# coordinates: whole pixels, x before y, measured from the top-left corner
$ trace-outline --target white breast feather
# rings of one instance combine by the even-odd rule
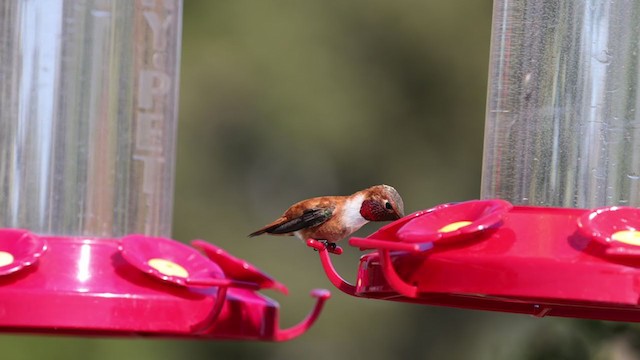
[[[367,223],[368,221],[361,216],[360,211],[361,206],[364,199],[364,195],[357,195],[351,199],[346,201],[344,211],[344,217],[345,225],[351,232],[355,232],[357,230]]]

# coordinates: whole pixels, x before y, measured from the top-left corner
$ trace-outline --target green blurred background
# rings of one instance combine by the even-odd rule
[[[299,322],[313,305],[308,290],[321,286],[334,292],[317,324],[302,337],[283,343],[19,336],[0,336],[1,359],[229,359],[380,359],[403,358],[442,359],[637,359],[637,337],[631,325],[553,318],[534,319],[526,316],[443,308],[352,298],[334,289],[322,271],[317,254],[293,238],[272,237],[246,238],[246,234],[277,217],[293,202],[312,196],[350,193],[375,184],[386,183],[396,187],[403,196],[407,213],[445,202],[479,198],[492,2],[488,0],[464,1],[367,0],[281,1],[191,1],[185,1],[177,174],[175,194],[174,238],[181,240],[206,239],[255,264],[289,286],[290,296],[265,292],[280,302],[283,328]],[[345,245],[345,254],[333,258],[340,273],[352,281],[361,252]],[[357,234],[365,236],[375,230],[378,225],[368,224]]]

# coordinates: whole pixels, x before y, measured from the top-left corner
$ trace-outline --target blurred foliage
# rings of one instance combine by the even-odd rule
[[[554,318],[535,319],[524,316],[355,299],[339,292],[327,281],[315,253],[292,238],[246,238],[246,234],[274,218],[295,201],[316,195],[347,194],[380,182],[395,186],[404,197],[407,212],[451,201],[478,198],[479,192],[492,1],[339,0],[307,1],[185,1],[174,237],[184,241],[201,237],[251,261],[291,287],[291,296],[267,293],[281,303],[283,328],[299,321],[313,305],[307,291],[314,287],[327,287],[334,292],[317,324],[306,335],[284,344],[269,343],[139,339],[80,339],[71,337],[3,336],[0,341],[6,359],[64,359],[77,356],[86,359],[182,359],[186,358],[281,359],[419,358],[430,359],[636,359],[640,342],[634,325]],[[339,272],[354,278],[360,252],[347,246],[345,254],[335,259]],[[372,223],[358,233],[364,236],[377,228]]]

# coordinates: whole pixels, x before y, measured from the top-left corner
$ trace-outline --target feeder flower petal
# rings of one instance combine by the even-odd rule
[[[623,249],[631,249],[636,250],[632,253],[636,255],[637,251],[640,247],[640,209],[631,207],[616,206],[599,208],[585,214],[578,219],[578,227],[581,233],[586,236],[591,238],[608,247]]]
[[[397,231],[397,237],[406,242],[435,242],[440,243],[462,239],[469,235],[482,232],[499,224],[504,216],[513,206],[509,202],[498,199],[491,200],[473,200],[436,208],[417,217],[408,222]]]
[[[179,242],[170,239],[154,237],[149,237],[142,235],[130,235],[122,238],[120,242],[120,252],[125,260],[138,269],[158,279],[182,286],[190,286],[196,284],[209,284],[214,287],[218,281],[225,278],[225,274],[217,264],[205,257],[196,250]]]
[[[207,257],[218,264],[223,270],[227,276],[234,280],[257,284],[261,288],[271,288],[285,294],[289,293],[287,287],[283,284],[277,281],[255,266],[244,260],[233,256],[224,250],[210,243],[200,240],[195,240],[191,244],[205,253]]]
[[[0,276],[7,275],[13,273],[30,266],[36,263],[39,257],[46,251],[47,247],[45,240],[25,230],[15,229],[0,229]]]

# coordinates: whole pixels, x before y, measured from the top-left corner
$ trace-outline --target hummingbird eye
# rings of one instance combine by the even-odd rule
[[[385,207],[386,209],[391,210],[393,209],[392,205],[389,201],[385,201]]]

